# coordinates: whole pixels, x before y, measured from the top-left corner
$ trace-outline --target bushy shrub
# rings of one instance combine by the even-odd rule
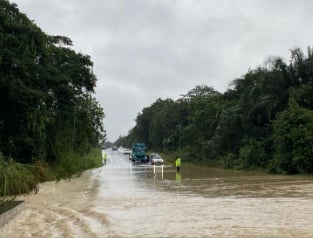
[[[274,157],[271,163],[271,171],[278,173],[286,173],[290,174],[295,173],[313,173],[313,111],[299,107],[295,100],[291,98],[288,109],[278,114],[276,119],[273,124],[273,139]]]
[[[222,157],[221,162],[222,160],[222,166],[227,169],[234,168],[239,168],[239,165],[237,157],[234,153],[227,153],[226,155]]]
[[[239,162],[242,166],[243,168],[258,167],[264,167],[265,165],[265,158],[266,154],[263,146],[261,142],[253,138],[243,139],[243,145],[240,149],[239,154]]]

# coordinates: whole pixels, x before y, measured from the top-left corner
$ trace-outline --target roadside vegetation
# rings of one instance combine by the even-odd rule
[[[144,142],[149,149],[173,155],[178,154],[186,161],[216,165],[226,168],[267,170],[272,173],[287,174],[313,174],[313,51],[309,46],[306,53],[297,48],[291,50],[290,62],[286,63],[280,57],[271,57],[262,65],[250,70],[241,77],[232,81],[228,90],[222,94],[213,88],[205,85],[196,86],[176,101],[169,99],[158,99],[151,105],[143,109],[136,119],[136,125],[130,130],[128,135],[117,140],[116,144],[126,147],[137,141]]]
[[[17,195],[22,194],[37,193],[39,189],[38,184],[47,181],[65,179],[69,179],[74,176],[78,176],[85,170],[102,166],[102,162],[100,154],[100,148],[92,148],[89,152],[83,155],[73,154],[71,158],[64,157],[63,162],[60,163],[48,164],[41,161],[37,161],[31,164],[22,164],[10,159],[6,161],[3,159],[0,160],[0,205],[15,198]]]
[[[6,0],[0,0],[0,148],[0,202],[11,198],[22,193],[36,192],[38,188],[38,183],[46,180],[66,178],[79,174],[84,169],[100,166],[99,150],[96,157],[94,148],[105,138],[105,132],[101,124],[105,113],[93,95],[96,85],[96,78],[92,71],[93,64],[89,56],[75,52],[72,48],[72,42],[68,37],[47,35],[31,20],[24,14],[20,12],[16,4],[12,4]]]

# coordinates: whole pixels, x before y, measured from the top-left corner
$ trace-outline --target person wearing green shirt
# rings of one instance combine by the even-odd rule
[[[177,172],[180,172],[181,161],[180,157],[177,156],[175,162]]]

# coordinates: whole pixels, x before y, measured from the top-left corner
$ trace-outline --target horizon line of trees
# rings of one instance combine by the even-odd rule
[[[205,85],[199,85],[177,100],[167,99],[157,99],[152,105],[145,107],[135,120],[136,124],[129,132],[127,136],[121,137],[114,143],[126,147],[137,141],[146,143],[149,149],[164,152],[180,153],[184,160],[193,161],[205,161],[217,163],[227,168],[249,169],[261,167],[275,173],[286,173],[290,174],[303,173],[313,174],[313,48],[308,47],[306,56],[300,48],[292,49],[289,63],[284,62],[280,57],[270,57],[265,64],[249,71],[241,77],[234,80],[226,92],[220,93],[213,88]]]
[[[96,85],[96,78],[92,71],[93,65],[90,56],[75,52],[72,48],[72,42],[68,37],[47,35],[37,25],[18,9],[17,5],[5,0],[0,0],[0,160],[6,161],[10,158],[19,163],[33,163],[38,160],[50,163],[68,163],[62,160],[70,160],[78,154],[84,154],[105,138],[105,132],[102,123],[105,113],[93,95]]]

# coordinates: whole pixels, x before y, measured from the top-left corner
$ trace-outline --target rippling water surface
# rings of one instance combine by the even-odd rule
[[[309,177],[272,176],[261,174],[183,165],[181,173],[177,174],[173,166],[156,167],[145,165],[132,165],[120,151],[109,151],[109,157],[107,165],[102,168],[88,171],[80,177],[67,181],[42,183],[39,194],[22,197],[25,201],[25,209],[6,225],[0,229],[0,237],[248,237],[313,237],[313,180]]]

